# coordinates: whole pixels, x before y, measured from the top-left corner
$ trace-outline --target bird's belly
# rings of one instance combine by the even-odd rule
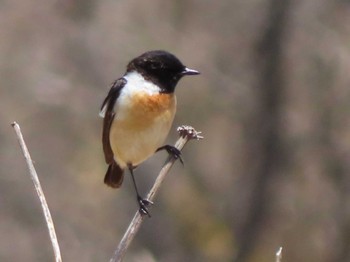
[[[154,154],[157,149],[163,144],[169,132],[174,116],[176,103],[175,98],[170,98],[170,102],[166,108],[158,108],[157,110],[148,108],[149,103],[145,104],[139,103],[133,106],[132,110],[121,112],[123,117],[118,118],[118,111],[111,127],[110,138],[111,147],[114,154],[114,158],[121,167],[126,167],[129,163],[136,166]]]

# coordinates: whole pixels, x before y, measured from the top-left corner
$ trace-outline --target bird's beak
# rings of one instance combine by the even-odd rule
[[[181,75],[196,75],[200,74],[200,72],[196,70],[185,67],[185,68],[181,73]]]

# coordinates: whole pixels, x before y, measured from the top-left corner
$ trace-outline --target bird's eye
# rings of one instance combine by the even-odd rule
[[[151,62],[150,64],[150,68],[153,70],[160,69],[161,67],[159,63],[155,62]]]

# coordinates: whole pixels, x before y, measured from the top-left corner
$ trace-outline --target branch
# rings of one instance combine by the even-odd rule
[[[128,228],[118,246],[113,256],[110,260],[110,262],[120,262],[124,257],[129,246],[139,229],[145,217],[141,215],[139,211],[137,211]],[[204,138],[199,134],[202,132],[198,132],[193,128],[189,126],[182,126],[177,128],[180,137],[175,144],[175,147],[180,150],[183,148],[188,141],[194,139],[198,140]],[[153,186],[147,196],[148,200],[153,202],[153,200],[161,185],[165,177],[168,173],[176,160],[173,156],[169,156],[162,168]]]
[[[282,247],[280,247],[276,253],[276,262],[282,262]]]
[[[21,132],[20,127],[15,121],[11,124],[14,129],[16,133],[19,144],[22,150],[22,152],[26,161],[30,176],[33,182],[38,196],[40,200],[44,215],[48,229],[53,249],[55,257],[55,262],[62,262],[59,245],[55,231],[54,225],[43,191],[41,187],[39,179],[35,169],[33,163],[26,145]]]

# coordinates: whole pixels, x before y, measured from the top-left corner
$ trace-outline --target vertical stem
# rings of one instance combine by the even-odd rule
[[[55,262],[61,262],[62,260],[59,246],[53,222],[48,205],[40,183],[38,176],[34,167],[33,162],[30,155],[21,132],[20,127],[15,121],[11,124],[14,129],[23,154],[26,161],[30,176],[33,182],[43,210],[44,215],[48,229],[52,245],[55,257]]]

